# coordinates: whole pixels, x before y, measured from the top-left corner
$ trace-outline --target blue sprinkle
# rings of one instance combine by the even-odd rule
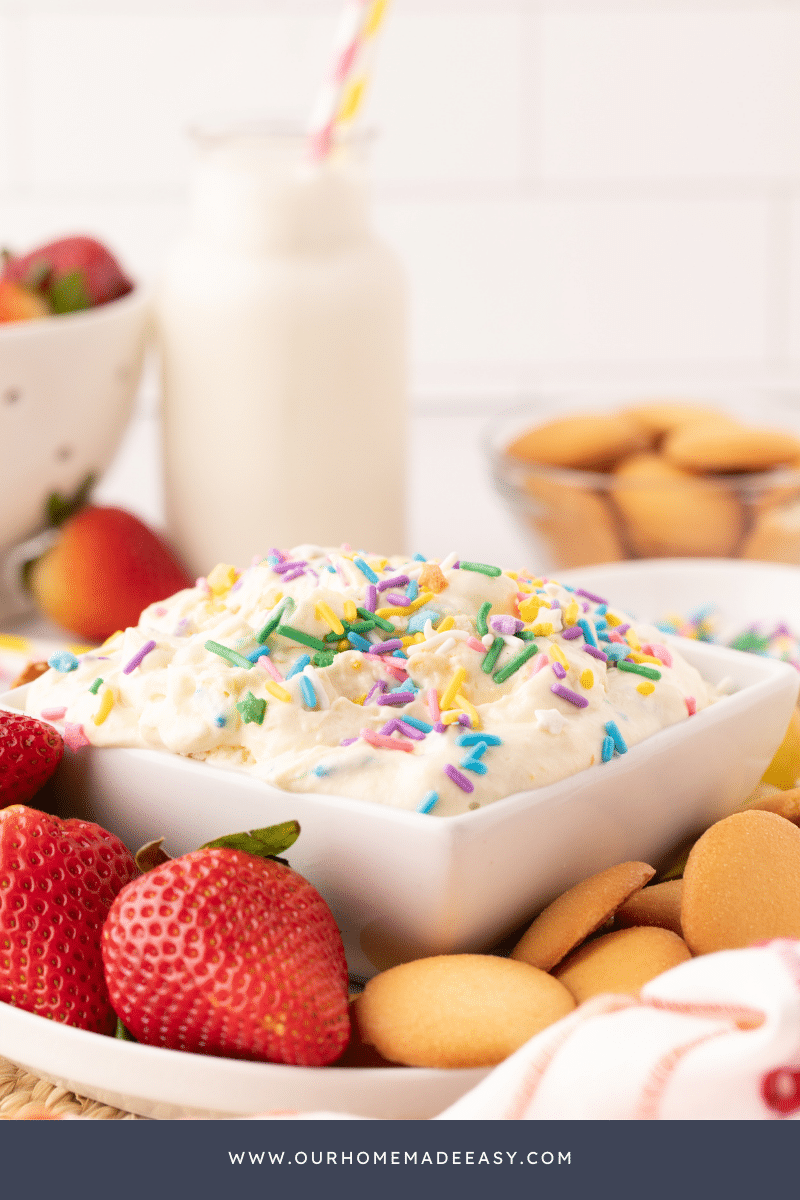
[[[407,659],[407,655],[403,649],[398,649],[393,651],[391,655],[393,657],[397,657],[403,659]]]
[[[604,763],[610,761],[613,756],[615,747],[614,740],[611,736],[607,736],[603,739],[601,755]]]
[[[309,655],[304,654],[299,657],[285,677],[287,680],[291,678],[295,675],[302,672],[306,666],[310,664],[311,660]]]
[[[574,587],[564,584],[560,585],[567,591],[574,594],[575,589]],[[541,594],[544,589],[537,589]]]
[[[409,725],[426,734],[432,733],[433,729],[432,725],[418,718],[405,715],[403,715],[402,720]]]
[[[354,558],[353,561],[363,575],[367,578],[369,582],[375,584],[379,581],[378,576],[362,558]]]
[[[472,750],[468,758],[476,760],[481,759],[489,747],[489,743],[484,739],[472,745]]]
[[[627,752],[628,747],[617,725],[614,721],[610,721],[605,724],[605,729],[607,733],[613,740],[616,750],[621,754]]]
[[[300,679],[300,688],[305,702],[309,708],[316,708],[318,703],[316,692],[310,679],[303,674]]]
[[[488,746],[502,745],[502,739],[497,736],[482,732],[465,733],[456,738],[456,744],[460,746],[475,746],[484,741]]]
[[[587,619],[582,618],[577,621],[577,624],[583,633],[586,643],[597,649],[597,641],[594,632],[590,623]]]
[[[417,807],[416,811],[420,813],[425,813],[429,812],[439,799],[438,793],[434,791],[429,791],[424,796]]]
[[[608,626],[607,620],[603,617],[599,618],[595,617],[595,623],[594,621],[596,631],[605,630]]]
[[[612,643],[610,643],[604,647],[604,652],[607,656],[615,661],[626,658],[631,648]]]
[[[369,641],[359,634],[350,631],[347,635],[347,639],[354,648],[364,652],[368,652],[372,649],[372,645]]]
[[[439,611],[426,606],[419,609],[408,619],[407,626],[407,634],[422,632],[426,623],[429,618],[433,622],[438,621],[442,615]]]
[[[406,592],[409,602],[413,602],[417,598],[419,591],[419,583],[415,580],[411,580],[407,586]]]
[[[223,715],[219,715],[214,718],[214,722],[216,726],[221,728],[226,725],[226,717]]]
[[[331,573],[336,574],[336,570],[335,566],[331,565],[327,566],[326,570]]]
[[[48,666],[63,673],[68,673],[78,668],[79,664],[78,658],[69,651],[62,651],[54,654],[48,659]]]
[[[603,630],[598,629],[597,637],[598,635],[598,640],[606,643],[610,642],[610,637],[608,633]]]
[[[413,561],[427,562],[427,557],[419,553],[415,553],[413,557]],[[432,794],[434,793],[429,793]]]
[[[460,767],[478,774],[485,775],[488,769],[486,765],[474,757],[470,756],[461,761]]]
[[[269,656],[269,650],[266,645],[262,645],[246,656],[249,662],[256,662],[261,656]]]
[[[330,773],[330,768],[323,764],[319,764],[313,768],[312,767],[312,772],[315,776],[320,777],[324,776]]]
[[[595,616],[605,616],[607,611],[608,607],[607,603],[603,603],[595,609]]]

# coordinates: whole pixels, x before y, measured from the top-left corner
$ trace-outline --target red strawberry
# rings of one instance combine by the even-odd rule
[[[138,1040],[153,1045],[223,1056],[316,1066],[329,1064],[343,1052],[349,1037],[347,973],[342,940],[329,908],[311,884],[281,862],[235,849],[209,847],[166,862],[126,886],[114,902],[103,930],[102,945],[109,995],[122,1022]]]
[[[132,290],[133,285],[111,253],[95,239],[84,236],[72,236],[53,241],[18,258],[8,257],[3,278],[15,281],[42,293],[46,297],[55,312],[68,312],[103,304],[123,296]]]
[[[60,734],[50,725],[29,716],[0,710],[0,808],[16,804],[26,804],[44,785],[54,772],[63,755],[63,740]]]
[[[57,542],[35,563],[30,576],[30,584],[34,597],[44,613],[56,623],[88,640],[102,641],[116,631],[138,623],[140,614],[145,607],[193,585],[194,581],[163,539],[133,515],[119,508],[88,505],[64,522]]]
[[[116,1025],[105,984],[100,945],[101,930],[109,908],[120,889],[138,873],[133,858],[119,839],[95,824],[75,819],[63,820],[18,804],[0,811],[0,1000],[63,1023],[102,1033],[111,1033]]]

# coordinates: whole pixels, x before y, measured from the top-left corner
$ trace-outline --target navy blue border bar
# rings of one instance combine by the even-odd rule
[[[457,1188],[459,1200],[510,1200],[517,1197],[575,1200],[608,1196],[618,1200],[686,1200],[722,1197],[726,1200],[792,1192],[798,1168],[800,1129],[794,1122],[497,1122],[301,1121],[119,1122],[97,1121],[27,1122],[0,1121],[0,1194],[16,1200],[36,1200],[50,1194],[66,1200],[226,1200],[284,1196],[299,1200],[378,1196],[379,1200],[441,1198],[444,1188]]]

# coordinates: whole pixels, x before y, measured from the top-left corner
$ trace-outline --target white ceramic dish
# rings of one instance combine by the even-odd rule
[[[261,1063],[199,1055],[131,1043],[64,1026],[0,1002],[0,1055],[49,1081],[82,1095],[142,1116],[163,1119],[239,1117],[278,1110],[293,1112],[342,1112],[374,1118],[421,1119],[437,1115],[487,1075],[488,1069],[441,1070],[408,1068],[308,1068]]]
[[[157,751],[91,748],[67,754],[57,778],[62,804],[117,833],[132,849],[162,834],[170,853],[180,854],[224,833],[297,818],[303,831],[286,858],[324,894],[342,931],[351,972],[365,977],[400,960],[433,954],[487,949],[576,881],[621,860],[634,859],[658,863],[679,841],[732,811],[757,783],[784,734],[800,685],[800,675],[785,663],[684,640],[680,650],[713,684],[730,677],[737,691],[695,716],[655,735],[625,755],[544,788],[511,796],[481,809],[453,817],[438,818],[342,798],[283,792],[255,779]],[[23,690],[0,697],[6,707],[23,707]]]

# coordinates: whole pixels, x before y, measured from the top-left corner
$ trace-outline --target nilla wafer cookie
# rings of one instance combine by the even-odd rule
[[[654,926],[643,926],[619,930],[597,938],[576,950],[554,973],[580,1004],[594,995],[605,993],[637,993],[645,983],[675,966],[690,959],[691,953],[684,940],[672,931]]]
[[[502,1061],[542,1029],[568,1014],[576,1005],[570,992],[551,976],[524,963],[488,955],[466,954],[436,956],[400,964],[370,979],[352,1007],[358,1041],[373,1046],[388,1061],[410,1066],[448,1068],[493,1066]]]
[[[655,873],[654,868],[645,863],[632,861],[617,864],[582,881],[555,899],[535,920],[511,952],[511,959],[528,963],[542,970],[549,971],[571,951],[605,923],[624,902],[646,885]]]
[[[745,947],[759,941],[782,937],[800,938],[800,828],[775,813],[754,808],[736,813],[712,825],[695,843],[686,863],[681,911],[681,919],[684,936],[693,953],[698,954]]]
[[[619,927],[646,926],[655,926],[668,929],[682,937],[681,915],[682,879],[675,879],[648,886],[637,893],[617,910],[615,917],[615,925]]]

